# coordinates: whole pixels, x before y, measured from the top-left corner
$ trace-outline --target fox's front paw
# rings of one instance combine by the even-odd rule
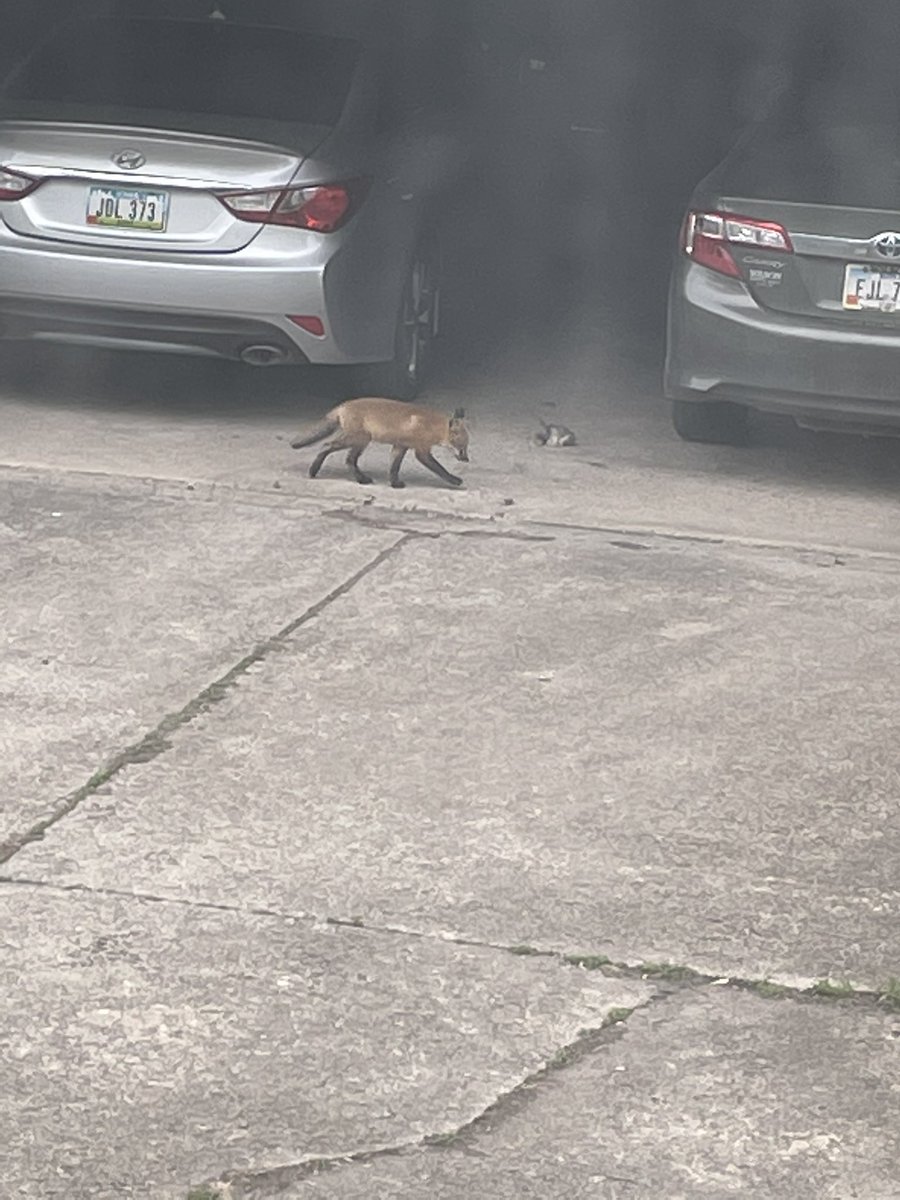
[[[407,485],[403,482],[398,480],[396,481],[392,481],[390,486],[395,489],[404,489]]]
[[[464,482],[461,478],[454,476],[449,476],[448,482],[451,486],[458,489],[462,487]]]

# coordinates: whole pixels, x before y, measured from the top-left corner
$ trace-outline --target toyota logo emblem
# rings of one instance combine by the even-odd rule
[[[881,256],[891,259],[900,259],[900,233],[890,232],[881,235],[872,240],[876,250]]]
[[[131,171],[136,170],[143,166],[146,161],[145,157],[140,151],[133,149],[125,149],[113,156],[112,161],[122,169]],[[898,238],[898,244],[900,244],[900,238]]]

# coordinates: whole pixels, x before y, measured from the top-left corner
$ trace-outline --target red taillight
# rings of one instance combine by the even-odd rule
[[[760,250],[781,253],[793,253],[793,248],[787,231],[781,224],[717,212],[690,212],[684,224],[683,251],[699,264],[726,275],[740,278],[741,272],[730,250],[730,246],[754,246]]]
[[[6,168],[0,168],[0,201],[18,200],[32,192],[41,182],[19,172],[12,171]]]
[[[351,198],[348,190],[342,186],[324,186],[303,190],[290,194],[286,203],[293,204],[301,215],[305,227],[320,232],[331,232],[340,226],[349,212],[351,205]]]
[[[288,226],[323,233],[331,233],[340,228],[352,215],[360,196],[360,185],[335,184],[256,192],[221,194],[218,199],[239,219],[263,224]]]
[[[325,326],[323,320],[317,316],[311,316],[289,315],[287,319],[312,335],[318,337],[324,337],[325,333]]]

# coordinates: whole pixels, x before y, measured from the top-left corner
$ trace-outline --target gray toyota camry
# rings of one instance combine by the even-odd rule
[[[437,332],[439,279],[428,210],[443,167],[435,165],[444,144],[407,84],[412,77],[375,5],[361,0],[211,1],[157,0],[119,15],[114,3],[54,30],[7,78],[0,92],[0,337],[220,356],[255,364],[367,364],[369,388],[406,399],[416,393],[429,343]],[[418,63],[421,82],[434,83],[425,63]]]
[[[900,433],[900,90],[892,80],[869,79],[861,71],[846,90],[788,95],[772,114],[749,130],[717,169],[697,187],[684,223],[670,290],[665,387],[679,435],[691,441],[731,443],[742,440],[751,408],[789,415],[804,427]]]

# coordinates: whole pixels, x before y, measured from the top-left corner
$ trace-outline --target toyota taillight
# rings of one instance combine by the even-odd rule
[[[685,222],[683,238],[683,251],[697,263],[727,276],[740,277],[741,272],[730,250],[730,246],[751,246],[763,251],[779,253],[792,253],[793,249],[788,232],[781,224],[719,212],[690,212]]]
[[[359,184],[333,184],[262,191],[220,194],[219,198],[232,214],[241,220],[269,225],[289,226],[321,233],[332,233],[347,222],[353,214],[364,191]]]
[[[18,200],[32,192],[38,185],[40,181],[18,172],[13,171],[0,166],[0,201]]]

